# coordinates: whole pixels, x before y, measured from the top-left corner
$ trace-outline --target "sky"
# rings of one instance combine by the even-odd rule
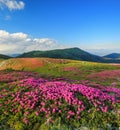
[[[91,53],[99,55],[103,55],[115,52],[120,53],[120,0],[0,0],[0,54],[13,54],[26,52],[34,50],[48,50],[62,48],[78,47]]]

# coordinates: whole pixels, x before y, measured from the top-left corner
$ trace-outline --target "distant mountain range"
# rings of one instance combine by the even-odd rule
[[[22,54],[10,54],[11,57],[17,57]]]
[[[114,53],[104,56],[104,58],[115,59],[120,59],[120,53]]]
[[[13,57],[22,58],[28,58],[41,57],[50,58],[65,59],[79,60],[88,61],[97,62],[112,63],[120,63],[120,54],[116,53],[113,53],[102,57],[95,55],[89,53],[76,47],[74,48],[60,49],[45,51],[33,51],[24,53],[20,55],[16,54],[18,55],[13,55]],[[10,58],[9,56],[1,55],[0,54],[0,58],[2,58],[6,59]]]

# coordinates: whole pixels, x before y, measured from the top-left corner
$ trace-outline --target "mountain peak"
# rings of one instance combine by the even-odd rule
[[[45,57],[50,58],[65,59],[70,59],[77,60],[92,61],[96,61],[98,62],[102,60],[101,57],[93,55],[87,52],[76,47],[72,48],[60,49],[53,50],[41,51],[33,51],[25,53],[19,56],[20,57],[24,58],[25,56],[26,58],[33,57]]]
[[[106,58],[115,59],[119,59],[120,57],[120,53],[113,53],[109,54],[103,57]]]

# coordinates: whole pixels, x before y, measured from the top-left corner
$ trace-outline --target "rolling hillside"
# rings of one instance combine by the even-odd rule
[[[119,79],[120,74],[119,76],[118,72],[120,71],[116,71],[114,72],[114,70],[120,70],[120,65],[118,64],[108,64],[102,63],[92,62],[73,60],[60,59],[50,58],[10,58],[12,59],[5,60],[0,62],[0,70],[5,70],[9,71],[10,70],[29,71],[37,72],[38,73],[44,77],[61,77],[74,80],[78,80],[85,79],[89,80],[91,79],[90,75],[95,78],[98,82],[103,83],[105,82],[105,81],[109,83],[106,79],[109,79],[110,72],[113,71],[117,77]],[[104,77],[104,75],[106,75],[109,77],[105,77],[105,78],[104,82],[102,80],[101,82],[99,77]],[[101,72],[104,72],[104,70],[108,71],[104,73],[101,73]],[[100,73],[99,76],[98,73],[99,71]],[[109,81],[112,82],[112,80]],[[114,76],[113,78],[115,78]],[[94,75],[91,75],[92,74]]]
[[[103,59],[101,57],[94,55],[91,54],[85,51],[78,48],[69,48],[67,49],[61,49],[46,51],[33,51],[25,53],[19,56],[20,58],[31,57],[43,57],[52,58],[63,59],[67,59],[80,60],[89,61],[102,62]]]
[[[17,58],[48,58],[63,59],[77,60],[84,61],[96,62],[107,63],[120,63],[120,54],[118,53],[113,53],[102,57],[95,55],[92,54],[78,48],[68,48],[66,49],[58,49],[54,50],[42,51],[33,51],[24,53],[20,55],[19,54],[15,54],[15,56],[13,53],[13,56]],[[3,61],[1,60],[6,59],[13,58],[13,57],[1,54],[0,55],[0,60]]]

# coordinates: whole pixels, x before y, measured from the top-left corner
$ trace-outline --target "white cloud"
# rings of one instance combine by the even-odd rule
[[[56,40],[48,38],[31,38],[29,35],[22,32],[10,33],[4,30],[0,30],[0,54],[8,54],[21,53],[36,50],[48,50],[64,48],[68,47],[72,47],[73,46],[65,45],[58,44]],[[82,42],[79,47],[82,49],[94,54],[101,55],[103,55],[115,52],[120,52],[120,46],[117,42],[115,43],[107,43],[105,44],[101,43],[95,44],[94,42],[94,46],[91,42],[91,45],[87,46],[86,44],[82,44]]]
[[[60,48],[64,48],[65,47],[57,43],[58,42],[52,39],[46,38],[32,38],[27,34],[20,32],[14,33],[10,33],[4,30],[0,30],[0,53],[6,54],[21,53],[34,50],[48,50]]]
[[[10,10],[20,10],[24,8],[25,4],[23,1],[11,0],[0,0],[0,5],[1,9],[5,7],[6,7]]]
[[[10,34],[11,37],[15,39],[25,39],[29,36],[28,35],[21,32],[20,33],[16,33]]]

